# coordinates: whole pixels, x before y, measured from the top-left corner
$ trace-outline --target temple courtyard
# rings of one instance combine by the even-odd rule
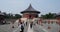
[[[43,23],[43,25],[38,24],[34,24],[31,29],[30,27],[30,23],[28,21],[27,26],[25,24],[24,28],[24,32],[59,32],[60,26],[59,25],[55,23],[51,24],[50,24],[45,23],[47,24]],[[16,20],[15,24],[10,23],[11,24],[0,25],[0,32],[19,32],[20,31],[20,27],[18,26],[16,26],[18,24],[17,21],[19,20]],[[15,26],[15,28],[12,28],[13,25],[15,25]],[[48,29],[48,27],[49,26],[52,28]]]

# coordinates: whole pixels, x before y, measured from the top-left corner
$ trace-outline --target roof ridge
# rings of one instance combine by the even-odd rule
[[[36,11],[32,6],[30,3],[29,7],[24,11],[30,11],[28,10],[32,11]]]
[[[22,13],[27,12],[31,12],[40,13],[40,12],[34,9],[31,4],[30,4],[28,8],[21,12]]]

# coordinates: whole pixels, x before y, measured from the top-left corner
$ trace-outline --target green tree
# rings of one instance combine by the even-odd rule
[[[15,18],[21,18],[22,16],[18,14],[15,14]]]
[[[51,13],[49,13],[45,15],[41,15],[42,18],[47,19],[54,19],[55,17],[55,15]]]

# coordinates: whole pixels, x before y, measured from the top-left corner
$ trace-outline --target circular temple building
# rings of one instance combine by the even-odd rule
[[[37,18],[39,13],[40,13],[40,12],[34,9],[31,5],[31,3],[28,8],[20,13],[24,14],[23,15],[22,18],[26,18],[30,19]]]

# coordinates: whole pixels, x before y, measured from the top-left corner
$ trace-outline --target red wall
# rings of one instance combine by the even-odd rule
[[[34,14],[23,14],[23,17],[26,18],[37,18],[35,17],[39,15]]]

